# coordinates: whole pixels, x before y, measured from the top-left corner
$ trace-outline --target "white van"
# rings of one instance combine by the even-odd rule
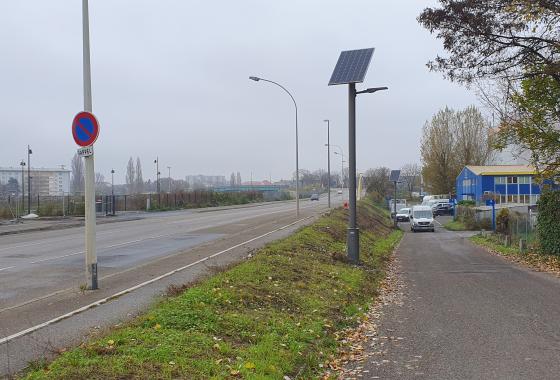
[[[410,216],[410,221],[411,231],[415,232],[418,231],[429,231],[434,232],[435,228],[433,214],[431,206],[414,206],[411,211]]]

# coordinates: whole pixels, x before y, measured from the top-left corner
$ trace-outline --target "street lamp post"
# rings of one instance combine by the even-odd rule
[[[349,108],[349,156],[348,160],[349,168],[349,200],[350,216],[347,241],[348,243],[348,253],[351,261],[355,263],[359,262],[359,230],[357,226],[357,205],[356,182],[356,95],[366,93],[374,93],[378,91],[387,90],[387,87],[380,87],[370,88],[360,91],[356,91],[355,83],[349,83],[349,98],[348,102]]]
[[[27,172],[28,176],[28,214],[30,214],[31,200],[31,186],[30,165],[30,156],[32,153],[32,149],[31,151],[29,144],[27,148],[28,152]]]
[[[330,121],[328,118],[323,121],[327,123],[327,145],[326,143],[327,148],[328,166],[328,207],[331,208],[331,185],[330,164]]]
[[[171,193],[171,174],[170,176],[171,171],[171,167],[169,166],[167,166],[168,170],[168,193]]]
[[[111,171],[111,204],[113,217],[115,214],[115,204],[114,185],[114,175],[115,171],[113,168]]]
[[[155,157],[157,158],[153,161],[156,165],[156,190],[158,194],[158,208],[160,205],[160,182],[159,177],[160,179],[159,162],[159,157]]]
[[[344,186],[344,163],[346,162],[344,159],[344,154],[343,150],[340,146],[336,145],[331,145],[338,148],[342,151],[340,153],[335,151],[334,154],[336,155],[340,155],[341,157],[341,184],[342,198],[344,198],[344,192],[343,194]]]
[[[24,184],[25,186],[24,173],[24,168],[26,165],[25,161],[22,159],[20,163],[21,167],[21,176],[22,198],[21,210],[21,214],[23,214],[25,207],[25,191]]]
[[[248,78],[256,82],[263,81],[271,83],[279,87],[287,93],[293,101],[295,109],[295,142],[296,164],[296,217],[299,217],[300,210],[299,199],[299,169],[298,146],[298,109],[296,101],[292,95],[285,87],[278,83],[273,81],[253,76]]]

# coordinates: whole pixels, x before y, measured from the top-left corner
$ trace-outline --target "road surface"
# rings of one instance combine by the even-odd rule
[[[22,368],[27,361],[46,356],[66,345],[74,344],[95,326],[105,327],[143,311],[172,284],[180,284],[194,280],[213,266],[221,266],[243,259],[250,250],[289,233],[328,209],[325,195],[318,202],[302,201],[300,219],[295,217],[295,202],[265,203],[257,206],[218,210],[207,209],[148,214],[143,219],[98,225],[97,235],[98,264],[100,279],[100,291],[84,291],[79,288],[85,283],[84,266],[84,228],[77,228],[0,236],[0,376]],[[109,301],[74,315],[75,311],[90,306],[100,300]],[[341,204],[341,197],[333,193],[334,204]],[[71,313],[72,317],[57,321],[67,313]],[[20,333],[31,328],[32,332],[19,337]],[[170,273],[178,268],[184,268],[180,273]],[[106,298],[118,295],[113,301]],[[140,288],[127,291],[141,284]],[[46,322],[47,326],[36,329]]]
[[[370,355],[361,371],[363,378],[406,379],[560,379],[560,278],[522,268],[471,244],[466,237],[468,233],[449,232],[440,227],[434,232],[406,233],[397,252],[399,262],[397,275],[402,287],[396,294],[404,293],[382,309],[378,333],[365,345]],[[403,229],[408,232],[408,225],[403,223]]]

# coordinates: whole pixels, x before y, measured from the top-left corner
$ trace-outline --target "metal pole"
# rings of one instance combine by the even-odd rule
[[[296,153],[296,217],[299,218],[300,213],[299,180],[299,161],[298,154],[299,150],[298,145],[298,114],[297,105],[294,99],[295,111],[295,143],[296,149],[295,147]]]
[[[98,288],[97,269],[96,238],[96,222],[95,199],[94,176],[94,155],[84,157],[85,163],[85,233],[86,255],[85,259],[86,263],[86,287],[93,290]],[[84,98],[84,110],[92,113],[91,75],[90,58],[89,33],[89,23],[88,0],[82,0],[83,30],[83,76]]]
[[[30,156],[31,152],[29,144],[27,148],[28,150],[28,160],[27,164],[28,184],[28,214],[30,214],[31,200],[31,184],[30,179],[31,181],[30,170]]]
[[[328,207],[331,208],[331,184],[330,163],[330,122],[328,119],[324,121],[328,122],[327,123],[327,146],[328,166]]]
[[[168,193],[171,193],[171,178],[170,174],[171,168],[170,166],[166,167],[168,168]]]
[[[111,171],[111,204],[112,214],[114,217],[116,211],[115,204],[114,185],[114,174],[115,172],[113,168]]]
[[[397,181],[395,181],[394,184],[394,214],[395,212],[394,221],[394,226],[396,229],[397,225],[397,220],[396,216],[397,210],[396,211],[397,197]]]
[[[20,164],[22,169],[22,199],[21,210],[21,214],[23,214],[25,207],[25,196],[24,181],[25,183],[24,176],[24,169],[25,163],[23,159],[22,160]]]
[[[355,83],[350,83],[349,88],[349,157],[348,161],[349,165],[349,205],[350,215],[347,233],[347,242],[348,256],[351,262],[355,264],[359,263],[359,230],[357,226],[356,184],[356,122],[355,118],[356,106],[356,94]]]
[[[289,95],[293,102],[295,107],[295,132],[296,168],[296,215],[298,218],[300,213],[299,190],[299,164],[298,151],[299,153],[298,146],[298,108],[295,99],[289,91],[285,87],[278,83],[270,80],[252,76],[248,78],[255,81],[263,81],[268,82],[274,84],[282,89]]]

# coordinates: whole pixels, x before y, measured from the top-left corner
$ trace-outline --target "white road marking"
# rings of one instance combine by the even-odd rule
[[[9,266],[11,267],[0,268],[0,272],[1,271],[14,268],[16,266]]]
[[[118,292],[112,295],[89,304],[57,317],[50,320],[34,326],[11,335],[0,339],[0,345],[15,339],[26,335],[48,326],[97,306],[104,304],[114,299],[162,279],[204,262],[247,244],[285,229],[303,221],[314,217],[313,215],[296,221],[243,242],[198,260],[194,262],[153,278],[129,288]]]

